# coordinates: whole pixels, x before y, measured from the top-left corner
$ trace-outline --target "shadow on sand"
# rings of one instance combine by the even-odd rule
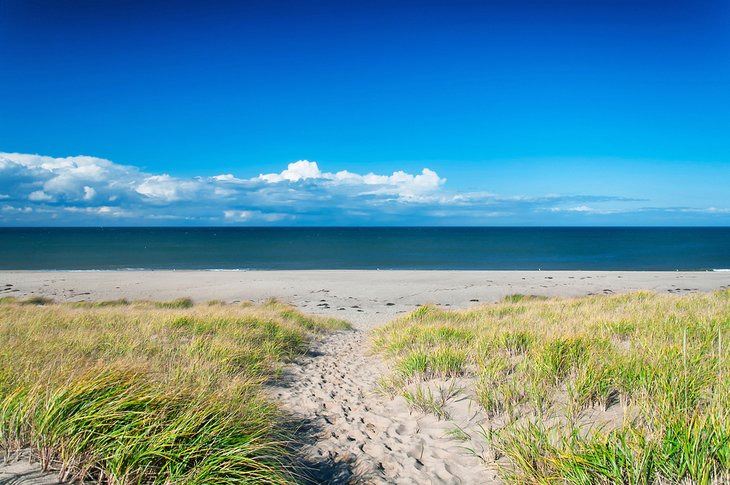
[[[338,484],[363,483],[364,477],[359,477],[354,471],[354,456],[345,457],[339,456],[330,456],[316,457],[308,456],[307,450],[312,450],[322,435],[322,428],[312,420],[298,416],[288,416],[284,422],[285,426],[293,435],[293,440],[289,447],[293,459],[294,475],[306,485],[323,484]]]

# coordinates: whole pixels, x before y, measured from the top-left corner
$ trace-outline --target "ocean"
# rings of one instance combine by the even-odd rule
[[[730,227],[677,228],[601,227],[373,227],[345,228],[217,228],[0,228],[0,269],[9,270],[246,270],[337,269],[503,270],[730,270]]]

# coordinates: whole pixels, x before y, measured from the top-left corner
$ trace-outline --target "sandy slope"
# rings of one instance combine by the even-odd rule
[[[336,271],[206,272],[149,272],[0,272],[0,296],[48,296],[60,300],[125,299],[166,299],[189,296],[198,301],[221,299],[229,302],[277,297],[307,312],[339,317],[353,321],[354,330],[337,333],[314,343],[310,353],[288,368],[283,379],[269,390],[302,429],[302,438],[307,443],[299,450],[303,461],[310,467],[314,483],[491,483],[495,476],[461,444],[446,435],[457,426],[476,439],[469,445],[479,447],[477,428],[481,418],[467,395],[460,393],[446,405],[452,419],[442,420],[410,410],[405,400],[376,394],[377,379],[386,372],[383,362],[368,353],[367,330],[423,303],[459,308],[495,300],[512,293],[570,296],[616,293],[644,289],[666,293],[706,291],[730,287],[730,273],[628,272],[580,272]],[[37,467],[24,461],[0,467],[0,483],[47,484],[56,483],[52,476],[39,474]]]

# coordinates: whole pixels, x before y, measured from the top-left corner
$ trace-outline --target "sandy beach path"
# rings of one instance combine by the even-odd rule
[[[434,416],[412,411],[402,397],[391,398],[376,392],[377,381],[386,372],[379,358],[369,355],[366,331],[357,327],[352,331],[345,331],[323,339],[312,354],[305,357],[298,365],[290,366],[283,382],[271,389],[272,394],[287,411],[309,423],[313,436],[300,452],[305,461],[312,465],[313,483],[391,483],[414,484],[441,483],[494,483],[494,477],[473,454],[465,450],[462,443],[449,438],[448,432],[458,423],[461,428],[472,428],[478,425],[481,416],[466,402],[468,398],[461,396],[458,403],[450,407],[452,415],[450,420],[439,420]]]

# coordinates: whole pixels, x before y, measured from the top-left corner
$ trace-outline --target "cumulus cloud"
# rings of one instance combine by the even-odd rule
[[[167,174],[146,177],[135,189],[137,193],[152,200],[164,202],[174,202],[191,198],[199,188],[199,182],[176,179]]]
[[[83,156],[56,158],[47,156],[13,153],[0,153],[0,190],[14,198],[28,199],[35,202],[47,202],[72,203],[91,200],[99,193],[118,197],[120,193],[131,190],[140,176],[139,170],[134,167],[117,164],[102,158]]]
[[[405,199],[412,198],[435,191],[447,181],[439,176],[436,172],[427,168],[422,169],[421,173],[415,175],[400,171],[394,172],[390,175],[380,175],[372,173],[364,174],[359,174],[344,170],[334,173],[321,171],[317,163],[304,160],[299,160],[288,165],[287,169],[279,173],[260,174],[255,180],[263,181],[272,184],[284,182],[295,182],[311,180],[319,182],[326,186],[332,187],[341,186],[355,187],[360,186],[366,188],[360,195],[379,194],[394,195]],[[234,181],[232,175],[221,175],[215,178],[221,181]]]
[[[271,183],[276,183],[284,181],[297,182],[295,181],[304,180],[312,178],[324,178],[316,162],[310,162],[306,160],[301,160],[289,164],[287,169],[278,174],[271,173],[259,175],[258,179]]]
[[[366,220],[382,209],[382,205],[392,205],[391,212],[398,213],[397,205],[412,202],[429,203],[446,181],[428,167],[415,174],[397,171],[390,174],[360,173],[344,170],[336,172],[322,171],[316,162],[304,160],[292,162],[282,172],[262,174],[248,178],[227,174],[182,178],[165,173],[149,173],[132,166],[118,164],[103,158],[80,156],[57,158],[32,154],[0,153],[0,200],[23,200],[35,207],[40,218],[53,214],[57,218],[63,216],[95,216],[94,221],[113,216],[138,220],[191,221],[201,223],[274,223],[299,220],[327,223],[328,214],[337,217],[357,212]]]
[[[500,195],[485,191],[463,192],[448,189],[446,179],[427,166],[414,173],[398,170],[388,173],[360,173],[348,170],[325,171],[314,161],[300,160],[289,163],[280,173],[200,175],[196,177],[179,177],[166,173],[149,173],[134,166],[118,164],[106,159],[88,156],[54,157],[14,153],[0,153],[0,224],[39,225],[51,223],[106,224],[247,224],[256,225],[279,224],[331,225],[344,224],[501,224],[600,221],[619,215],[652,211],[710,217],[727,217],[729,210],[721,207],[697,208],[653,208],[644,206],[647,201],[607,195]]]

